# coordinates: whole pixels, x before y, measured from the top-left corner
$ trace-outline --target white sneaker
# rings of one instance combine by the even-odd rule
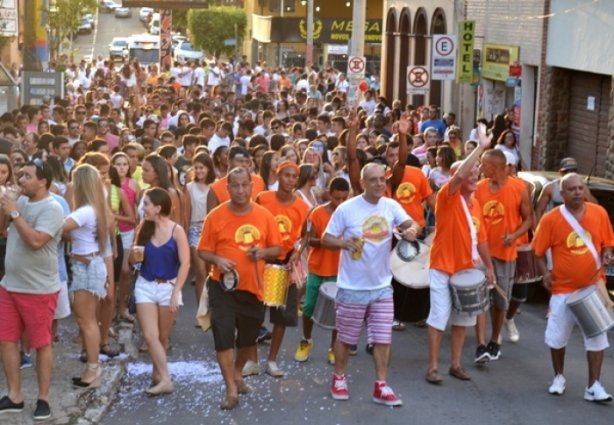
[[[607,402],[612,401],[612,395],[608,394],[599,381],[595,381],[591,387],[585,389],[584,399],[588,401],[601,402]]]
[[[258,363],[255,362],[251,360],[248,360],[245,364],[242,370],[242,376],[244,377],[254,375],[258,375],[261,373],[261,369]]]
[[[284,376],[285,374],[277,365],[275,361],[269,361],[267,364],[266,373],[271,376],[276,378],[280,378]]]
[[[513,318],[509,320],[506,319],[504,322],[506,329],[508,333],[508,337],[511,342],[517,342],[519,339],[519,333],[516,326]]]
[[[561,374],[557,374],[554,379],[551,386],[549,388],[549,393],[553,395],[561,395],[564,393],[565,389],[566,380],[564,376]]]

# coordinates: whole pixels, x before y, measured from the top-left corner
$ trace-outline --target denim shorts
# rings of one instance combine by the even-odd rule
[[[89,265],[74,259],[71,262],[73,277],[70,289],[71,292],[82,290],[89,292],[101,299],[106,297],[106,292],[107,272],[103,257],[96,255],[98,256],[90,257]]]
[[[188,239],[190,247],[194,247],[195,248],[198,246],[202,230],[203,224],[202,220],[199,222],[194,222],[190,224],[188,231]]]

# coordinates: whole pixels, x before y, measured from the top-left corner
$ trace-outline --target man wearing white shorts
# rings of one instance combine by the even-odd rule
[[[435,212],[436,222],[435,234],[431,248],[429,277],[430,295],[430,311],[427,320],[428,328],[428,356],[429,362],[425,378],[429,383],[440,384],[443,380],[438,370],[439,363],[438,356],[444,332],[449,320],[452,326],[451,363],[449,375],[461,380],[468,380],[471,378],[461,365],[461,356],[465,338],[466,326],[475,326],[477,315],[453,311],[449,285],[451,276],[464,269],[473,269],[480,258],[487,271],[486,276],[488,282],[492,283],[494,279],[494,272],[488,249],[487,237],[483,224],[480,204],[472,195],[475,191],[479,173],[477,162],[484,149],[490,146],[490,138],[486,137],[484,126],[479,128],[480,144],[463,162],[457,162],[452,165],[452,176],[448,182],[442,186],[437,195]]]
[[[585,201],[585,185],[583,179],[575,173],[564,175],[561,181],[561,194],[564,201],[563,205],[555,208],[543,216],[537,229],[532,243],[545,287],[551,291],[550,314],[545,334],[545,342],[550,348],[555,377],[548,391],[553,395],[562,395],[565,390],[564,363],[565,349],[577,320],[567,303],[569,297],[579,290],[600,290],[595,285],[598,280],[605,278],[603,266],[613,264],[614,233],[606,210],[601,206]],[[605,350],[609,345],[606,331],[589,338],[583,333],[589,368],[588,384],[584,393],[584,400],[596,402],[610,402],[612,398],[599,382]],[[551,272],[547,269],[545,256],[548,249],[552,252],[553,267]]]

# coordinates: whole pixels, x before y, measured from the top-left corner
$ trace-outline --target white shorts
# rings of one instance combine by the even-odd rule
[[[551,296],[549,305],[550,309],[550,316],[549,316],[545,333],[545,342],[550,348],[557,349],[563,348],[567,345],[574,327],[576,324],[576,319],[570,308],[566,304],[567,299],[571,294],[556,294]],[[585,347],[586,351],[602,351],[609,347],[607,332],[604,332],[594,337],[588,338],[583,334]]]
[[[136,304],[147,303],[151,303],[163,306],[169,306],[174,285],[169,282],[164,283],[152,282],[147,280],[143,277],[139,276],[136,282],[134,292]],[[183,305],[182,298],[180,292],[179,305]]]
[[[122,243],[122,247],[124,251],[128,251],[131,250],[133,240],[135,231],[133,231],[135,229],[124,232],[120,232],[120,235]]]
[[[448,321],[454,326],[465,326],[463,327],[475,326],[477,315],[457,311],[452,309],[452,301],[450,293],[449,283],[450,275],[439,270],[429,269],[429,275],[430,297],[430,309],[427,324],[440,331],[445,331]]]
[[[60,281],[60,291],[58,297],[56,309],[54,316],[54,319],[62,319],[67,317],[71,315],[70,302],[68,292],[67,281]]]

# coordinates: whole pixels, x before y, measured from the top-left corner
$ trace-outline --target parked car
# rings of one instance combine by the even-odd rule
[[[93,14],[91,13],[85,13],[87,14],[83,15],[83,18],[88,20],[90,23],[92,30],[95,29],[95,19]]]
[[[100,8],[101,12],[106,12],[110,13],[115,11],[115,9],[120,8],[121,6],[122,5],[117,3],[113,0],[101,0],[99,4],[100,4]]]
[[[173,53],[175,61],[183,62],[187,60],[197,60],[202,61],[204,57],[204,53],[202,51],[195,48],[192,45],[189,41],[183,41],[175,48]]]
[[[174,55],[175,48],[176,48],[183,42],[189,40],[184,36],[179,33],[174,33],[171,38],[171,46],[172,54]]]
[[[586,184],[594,197],[598,200],[599,204],[606,209],[610,218],[610,222],[614,224],[614,180],[610,180],[605,178],[583,175]],[[524,180],[532,184],[533,188],[533,203],[535,205],[543,188],[547,183],[560,177],[560,174],[556,172],[540,171],[529,171],[525,172],[519,172],[518,176]],[[606,266],[607,287],[610,295],[614,301],[614,266]]]
[[[154,13],[154,9],[150,7],[141,7],[139,11],[139,19],[142,23],[146,25],[149,21]]]
[[[153,35],[158,35],[160,34],[160,30],[161,18],[159,13],[153,13],[149,25],[149,33]]]
[[[87,18],[83,17],[82,17],[80,21],[79,26],[77,30],[77,34],[91,34],[93,30],[92,23]]]
[[[132,11],[130,8],[126,7],[119,7],[115,9],[114,14],[116,18],[131,18],[132,16]]]
[[[109,45],[109,56],[112,58],[117,58],[115,57],[123,58],[127,57],[128,53],[128,38],[124,37],[114,37],[112,41]]]

